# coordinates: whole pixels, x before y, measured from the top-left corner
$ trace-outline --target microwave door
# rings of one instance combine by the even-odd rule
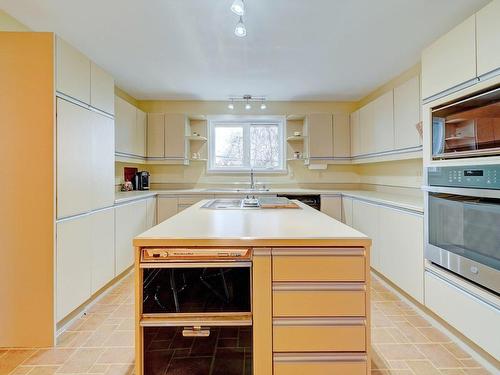
[[[432,122],[432,154],[437,157],[444,154],[445,142],[445,119],[438,117],[433,117]]]

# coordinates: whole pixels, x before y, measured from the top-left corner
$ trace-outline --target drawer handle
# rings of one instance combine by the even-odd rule
[[[366,326],[366,318],[273,318],[273,326]]]
[[[201,329],[201,327],[193,327],[191,328],[184,328],[182,332],[183,337],[209,337],[210,333],[210,329]]]
[[[351,353],[335,354],[323,353],[319,354],[299,353],[276,353],[272,355],[275,362],[339,362],[363,362],[367,361],[367,356],[364,354]]]
[[[366,286],[364,283],[360,283],[324,282],[309,282],[305,283],[289,282],[273,282],[272,287],[273,291],[366,291]]]

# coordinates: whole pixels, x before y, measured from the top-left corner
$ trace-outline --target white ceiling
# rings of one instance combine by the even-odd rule
[[[36,31],[54,31],[113,74],[119,86],[139,99],[223,100],[232,95],[250,94],[267,96],[270,100],[356,100],[418,62],[421,49],[485,4],[490,0],[246,0],[247,11],[246,22],[248,33],[246,38],[237,38],[233,32],[238,17],[229,10],[232,0],[0,0],[0,7]]]

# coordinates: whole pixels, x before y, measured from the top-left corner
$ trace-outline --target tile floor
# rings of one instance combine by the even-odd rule
[[[72,374],[130,375],[134,373],[133,278],[131,274],[94,305],[85,316],[78,320],[58,338],[57,347],[48,349],[0,349],[0,375],[39,375]],[[420,313],[402,301],[374,277],[372,285],[372,340],[373,346],[372,375],[439,375],[479,375],[490,374],[441,331],[426,321]]]

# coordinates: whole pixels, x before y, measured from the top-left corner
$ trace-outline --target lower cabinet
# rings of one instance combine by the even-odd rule
[[[146,199],[147,210],[146,229],[148,229],[156,225],[157,223],[157,201],[156,197],[152,197],[154,198],[150,198]]]
[[[352,355],[342,354],[322,354],[310,355],[288,354],[281,354],[279,353],[274,355],[273,375],[301,375],[305,374],[324,375],[340,374],[345,375],[366,375],[368,371],[366,356],[359,354]]]
[[[115,275],[119,275],[134,263],[134,251],[132,242],[134,237],[146,230],[147,226],[147,204],[146,200],[137,201],[115,207]]]
[[[380,270],[380,259],[379,236],[379,210],[378,205],[357,200],[353,200],[353,207],[352,226],[372,239],[372,246],[370,252],[370,263],[371,267],[377,270]]]
[[[93,294],[98,291],[114,278],[115,274],[115,238],[114,234],[115,228],[115,216],[113,207],[100,211],[96,212],[91,215],[91,247],[92,251],[91,258],[91,293]]]
[[[340,195],[321,195],[321,212],[322,212],[339,221],[343,220],[342,219],[342,208],[341,210],[342,203],[342,199]]]
[[[379,218],[380,222],[379,226],[380,272],[411,296],[423,304],[424,282],[423,226],[423,216],[384,207],[379,207]]]
[[[173,216],[178,213],[178,198],[170,196],[159,196],[157,199],[157,222],[160,223]]]
[[[350,226],[354,225],[353,224],[353,199],[348,197],[343,196],[342,199],[342,222]]]
[[[352,198],[352,226],[372,239],[371,258],[371,267],[382,274],[407,293],[421,303],[423,303],[424,289],[423,222],[423,215],[358,200]],[[350,209],[351,202],[345,200],[343,204],[346,214]],[[345,215],[348,221],[349,214]]]
[[[459,288],[438,276],[430,272],[425,272],[425,306],[437,314],[448,323],[493,356],[496,360],[500,360],[500,346],[498,338],[498,327],[500,327],[500,310],[492,305],[481,300],[466,291]]]
[[[57,223],[56,228],[56,237],[57,235],[56,248],[56,320],[59,321],[65,317],[84,302],[91,296],[91,283],[92,243],[91,238],[92,234],[91,229],[92,225],[90,216],[86,215],[76,218],[67,220]]]

